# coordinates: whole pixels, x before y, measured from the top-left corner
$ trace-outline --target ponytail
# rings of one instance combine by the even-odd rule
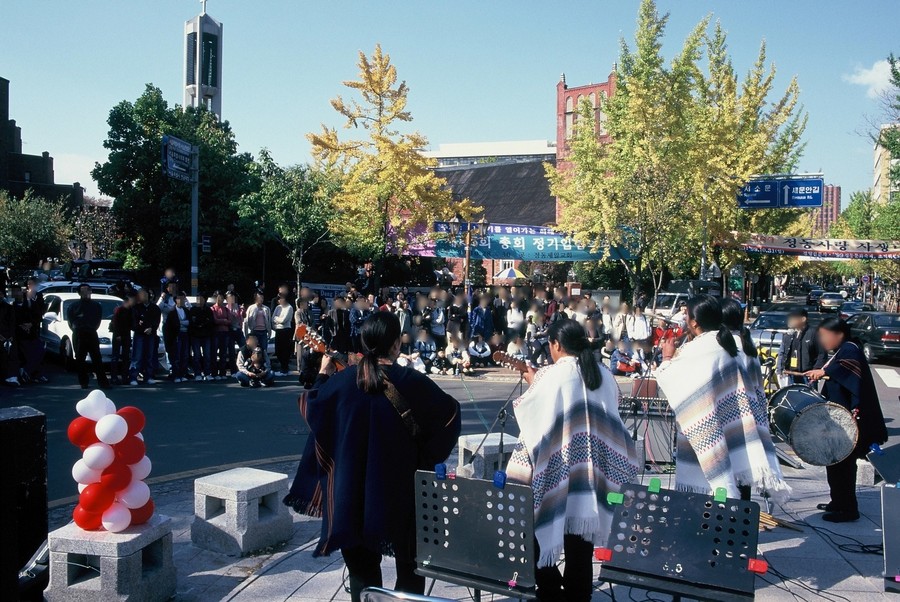
[[[393,312],[376,312],[364,321],[360,329],[360,338],[364,353],[357,366],[357,386],[361,391],[371,394],[378,394],[384,392],[386,385],[387,375],[379,360],[390,356],[391,351],[401,336],[401,329],[399,320]]]
[[[752,340],[751,334],[748,328],[745,326],[741,328],[740,333],[742,344],[742,348],[745,354],[749,357],[758,357],[758,351]]]
[[[718,331],[716,337],[719,344],[731,357],[735,357],[738,352],[737,345],[731,330],[724,325],[721,325]]]
[[[548,339],[559,343],[567,353],[577,358],[580,372],[585,385],[588,390],[595,390],[599,388],[602,382],[602,375],[586,335],[583,327],[575,321],[570,319],[559,319],[552,324],[548,330]]]

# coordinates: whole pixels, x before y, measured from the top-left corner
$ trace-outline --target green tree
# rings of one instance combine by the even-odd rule
[[[325,173],[313,170],[305,166],[281,167],[276,164],[267,150],[263,149],[251,167],[251,172],[261,183],[259,189],[236,199],[234,203],[240,222],[241,230],[261,240],[271,240],[280,244],[286,251],[296,274],[298,291],[305,267],[305,256],[313,247],[328,241],[328,219],[331,214],[331,198],[337,189],[337,182]]]
[[[423,156],[419,150],[427,147],[427,139],[417,132],[403,133],[399,128],[413,119],[407,108],[408,87],[404,81],[398,81],[396,68],[378,44],[371,58],[360,52],[358,61],[359,75],[357,80],[343,82],[345,86],[359,95],[362,102],[344,100],[340,95],[331,100],[331,105],[345,120],[344,129],[365,130],[362,138],[341,140],[336,130],[323,125],[321,133],[307,135],[319,169],[339,176],[342,185],[333,197],[334,210],[328,225],[336,243],[362,259],[374,258],[376,262],[376,279],[380,278],[385,256],[391,247],[398,255],[421,233],[422,227],[438,219],[447,219],[457,212],[468,220],[477,210],[467,199],[454,204],[450,191],[445,189],[445,180],[436,176],[433,170],[436,162]]]
[[[802,149],[800,139],[806,124],[797,104],[799,89],[793,80],[781,97],[771,101],[775,68],[766,69],[765,46],[761,47],[756,63],[742,83],[736,76],[728,56],[725,33],[717,23],[710,35],[706,18],[691,31],[674,59],[667,64],[661,51],[668,15],[659,16],[654,0],[642,0],[633,50],[623,42],[614,95],[600,106],[607,116],[605,126],[613,142],[604,145],[597,140],[595,113],[586,101],[582,103],[568,149],[567,164],[546,167],[552,190],[563,207],[560,226],[581,241],[597,247],[626,247],[631,257],[620,259],[637,296],[645,273],[658,290],[667,272],[677,265],[695,271],[701,261],[698,248],[705,237],[712,247],[734,241],[733,230],[783,233],[787,226],[799,228],[802,212],[739,214],[734,200],[741,183],[751,173],[767,173],[792,166]],[[710,62],[705,73],[699,62],[705,52]]]
[[[122,235],[116,214],[110,209],[89,205],[85,205],[75,211],[72,221],[71,238],[78,244],[83,244],[85,249],[90,251],[91,256],[97,258],[109,258],[115,255],[116,247]]]
[[[96,164],[92,174],[101,192],[116,199],[112,209],[123,230],[122,250],[129,266],[138,269],[158,271],[172,265],[187,274],[190,258],[190,184],[168,179],[162,172],[160,164],[161,139],[163,135],[173,135],[200,147],[200,209],[199,224],[200,234],[210,236],[214,251],[200,257],[200,278],[202,287],[218,285],[233,279],[251,279],[257,266],[254,250],[259,243],[236,228],[238,218],[231,201],[254,190],[259,183],[250,172],[252,156],[240,152],[229,122],[220,120],[204,108],[169,107],[158,87],[148,84],[143,94],[135,102],[123,101],[111,109],[108,119],[109,131],[103,146],[110,152],[105,162]]]
[[[62,201],[50,201],[36,196],[29,190],[22,199],[13,198],[5,191],[0,190],[0,255],[7,265],[22,267],[36,267],[38,261],[47,257],[65,256],[71,228],[66,217],[66,204]]]
[[[894,127],[885,128],[879,132],[879,138],[878,143],[888,151],[893,161],[889,170],[889,178],[893,188],[900,188],[900,59],[891,53],[888,58],[890,73],[890,87],[885,96],[885,116],[888,122],[894,124]]]

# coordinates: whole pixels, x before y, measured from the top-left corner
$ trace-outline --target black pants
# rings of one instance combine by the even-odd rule
[[[590,602],[593,591],[593,544],[576,535],[564,535],[565,569],[564,574],[555,566],[537,568],[535,576],[537,588],[537,599],[543,602]],[[540,558],[539,546],[535,543],[535,557]]]
[[[859,444],[852,454],[837,464],[826,467],[827,481],[830,487],[831,505],[835,511],[847,512],[851,513],[858,512],[858,505],[856,495],[857,459],[862,456]],[[862,450],[867,449],[863,446]]]
[[[289,373],[290,369],[289,363],[292,352],[293,342],[293,333],[291,329],[286,328],[275,330],[275,355],[279,362],[281,372]]]
[[[96,331],[84,330],[80,330],[73,333],[73,340],[76,368],[77,366],[79,384],[83,387],[88,385],[89,381],[89,371],[87,367],[86,360],[87,356],[90,355],[92,369],[95,374],[99,385],[103,387],[109,384],[103,367],[99,344],[99,339]]]
[[[361,602],[360,592],[367,587],[383,587],[381,568],[382,555],[367,548],[358,547],[349,549],[342,549],[341,552],[348,570],[352,602]],[[396,552],[395,557],[397,580],[394,588],[396,591],[414,594],[424,594],[425,588],[425,578],[415,574],[416,563],[414,554],[410,555]]]

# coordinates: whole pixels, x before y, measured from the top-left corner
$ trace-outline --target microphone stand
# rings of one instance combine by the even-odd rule
[[[489,435],[493,433],[498,424],[500,425],[500,440],[498,448],[499,456],[499,461],[502,465],[504,445],[503,442],[506,423],[508,416],[507,409],[512,402],[516,393],[517,388],[520,392],[520,396],[523,389],[524,379],[524,373],[521,373],[519,380],[513,388],[490,427],[476,448],[472,453],[473,459],[483,447],[486,442]],[[461,467],[457,467],[457,476],[466,476],[459,473]]]

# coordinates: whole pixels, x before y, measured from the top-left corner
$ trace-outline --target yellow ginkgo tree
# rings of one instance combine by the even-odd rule
[[[433,172],[436,162],[420,152],[428,145],[426,138],[417,132],[402,131],[404,124],[413,121],[407,106],[409,87],[397,78],[397,69],[378,44],[370,58],[360,51],[358,62],[359,78],[342,84],[357,94],[360,100],[346,100],[340,95],[331,100],[332,107],[345,119],[344,128],[363,135],[354,139],[342,139],[335,128],[323,126],[321,132],[308,134],[317,167],[336,175],[342,184],[332,198],[333,214],[327,223],[334,242],[359,258],[376,260],[376,276],[380,275],[382,261],[389,251],[401,254],[412,243],[427,235],[433,221],[449,218],[458,213],[465,219],[471,218],[478,210],[469,200],[455,200],[445,181]]]

